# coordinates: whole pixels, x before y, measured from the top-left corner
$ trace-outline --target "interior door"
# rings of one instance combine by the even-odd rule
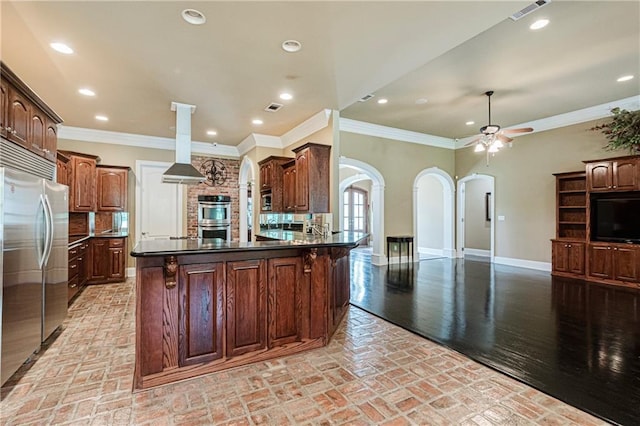
[[[360,232],[366,233],[368,229],[367,216],[368,218],[367,205],[367,193],[364,189],[353,187],[349,187],[344,191],[343,200],[344,206],[343,210],[344,214],[343,223],[343,228],[345,231]]]
[[[182,185],[162,183],[162,175],[173,163],[142,161],[136,161],[137,176],[136,189],[136,222],[135,229],[136,241],[143,239],[162,239],[182,235]]]

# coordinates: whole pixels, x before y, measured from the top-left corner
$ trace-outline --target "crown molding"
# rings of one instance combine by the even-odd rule
[[[129,146],[152,149],[158,149],[175,151],[176,145],[175,139],[109,131],[60,125],[58,132],[58,138],[62,139],[75,140],[94,143],[100,143]],[[193,153],[239,158],[238,148],[232,146],[208,142],[192,141],[191,146]]]
[[[383,138],[425,145],[449,149],[454,149],[455,140],[451,139],[402,129],[385,126],[361,121],[340,117],[339,122],[339,130],[345,132],[354,133]]]
[[[535,130],[531,133],[510,135],[511,138],[521,136],[568,126],[572,125],[604,118],[611,116],[611,110],[615,107],[628,110],[635,110],[640,109],[640,95],[638,95],[578,110],[514,125],[509,128],[531,127]],[[472,136],[456,141],[456,149],[464,148],[464,145],[474,139],[477,136]]]
[[[332,111],[329,109],[324,109],[314,115],[287,132],[280,137],[281,139],[283,149],[295,143],[320,130],[328,126]]]

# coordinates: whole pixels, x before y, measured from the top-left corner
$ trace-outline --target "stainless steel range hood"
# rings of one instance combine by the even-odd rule
[[[162,175],[162,183],[174,183],[192,185],[198,184],[204,181],[205,177],[194,167],[191,164],[191,115],[195,110],[196,106],[192,105],[173,102],[171,104],[171,110],[176,112],[176,162]]]

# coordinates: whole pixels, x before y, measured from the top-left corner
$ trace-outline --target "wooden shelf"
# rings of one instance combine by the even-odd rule
[[[586,206],[558,206],[559,209],[586,209]]]
[[[562,194],[565,193],[585,193],[586,195],[586,191],[584,190],[562,190],[560,191],[557,192]]]

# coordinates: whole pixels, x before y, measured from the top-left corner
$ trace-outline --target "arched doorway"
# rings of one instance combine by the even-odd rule
[[[371,226],[372,264],[377,265],[386,265],[387,259],[384,250],[384,185],[385,187],[384,179],[380,172],[372,166],[361,161],[344,157],[340,157],[339,162],[340,167],[348,167],[357,170],[363,178],[370,179],[372,183],[370,198],[371,214]],[[354,176],[339,184],[339,194],[343,194],[345,189],[354,182]],[[339,203],[339,218],[344,217],[343,203]],[[340,228],[343,229],[342,222]]]
[[[253,226],[254,211],[253,192],[249,190],[254,186],[255,176],[255,167],[252,160],[246,156],[242,160],[239,173],[239,215],[240,219],[239,224],[239,242],[247,242],[249,239],[249,225]],[[251,192],[251,198],[249,195]]]
[[[423,252],[446,257],[455,257],[456,251],[454,247],[454,193],[455,189],[453,180],[449,174],[436,166],[423,170],[415,177],[413,188],[413,227],[416,238],[415,248],[420,252],[421,247]],[[439,190],[431,200],[437,200],[438,206],[428,205],[427,196],[429,179],[436,182],[436,188],[431,185],[431,190]],[[424,213],[426,208],[435,213],[436,223]],[[428,240],[426,235],[435,233],[439,235],[431,235],[436,238]]]
[[[475,207],[476,212],[482,212],[475,215],[481,217],[480,221],[484,221],[489,231],[488,239],[489,245],[487,253],[490,260],[492,263],[495,255],[495,219],[494,215],[495,205],[495,178],[492,176],[474,173],[459,180],[457,184],[458,199],[457,220],[457,256],[463,258],[466,238],[466,234],[471,230],[466,226],[477,226],[472,224],[471,219],[468,222],[464,217],[469,214],[470,209],[467,207]],[[475,180],[479,180],[484,185],[481,193],[470,194],[473,198],[473,202],[467,195],[467,186]],[[470,205],[472,201],[475,205]]]

